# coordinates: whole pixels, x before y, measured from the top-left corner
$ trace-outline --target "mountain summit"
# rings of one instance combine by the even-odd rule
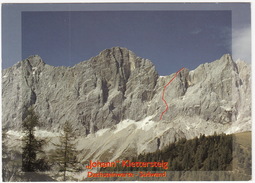
[[[55,67],[45,64],[39,56],[32,56],[3,71],[2,81],[3,85],[2,97],[3,109],[2,121],[3,129],[11,130],[20,130],[24,112],[27,107],[33,105],[40,118],[41,128],[51,131],[58,131],[60,126],[67,121],[71,122],[79,134],[84,135],[103,134],[103,132],[118,134],[115,139],[129,139],[125,147],[135,147],[138,143],[145,146],[137,148],[137,152],[152,151],[178,139],[182,137],[193,138],[201,133],[208,134],[225,132],[230,133],[251,130],[251,66],[243,62],[234,62],[229,54],[224,55],[218,60],[200,65],[194,70],[183,69],[166,89],[165,94],[165,99],[168,104],[169,108],[160,121],[160,115],[166,107],[162,100],[162,92],[164,87],[173,77],[175,73],[168,76],[159,76],[152,62],[146,59],[138,57],[131,51],[125,48],[115,47],[103,51],[97,56],[71,67]],[[147,136],[141,137],[141,133],[146,132]],[[131,132],[138,135],[132,136]]]

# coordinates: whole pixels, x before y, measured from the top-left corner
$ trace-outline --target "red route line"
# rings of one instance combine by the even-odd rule
[[[167,86],[175,79],[179,72],[183,70],[184,68],[185,67],[182,68],[178,71],[176,72],[174,76],[164,87],[162,95],[162,100],[165,104],[166,105],[166,109],[161,113],[160,120],[162,120],[163,115],[168,109],[168,105],[165,99],[164,98],[165,91]]]

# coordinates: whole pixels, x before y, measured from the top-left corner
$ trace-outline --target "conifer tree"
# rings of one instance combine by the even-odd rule
[[[34,133],[35,132],[35,128],[39,123],[39,119],[34,111],[35,110],[31,107],[26,110],[25,114],[25,118],[22,122],[23,131],[24,135],[22,140],[23,144],[22,150],[22,171],[27,172],[33,172],[40,169],[41,164],[38,162],[42,162],[37,157],[38,153],[42,152],[42,145],[44,144],[44,140],[37,140]]]
[[[59,165],[59,171],[62,172],[63,172],[63,180],[66,181],[66,172],[73,172],[77,171],[77,165],[78,163],[76,158],[78,153],[78,152],[76,149],[76,137],[72,127],[70,123],[68,122],[64,123],[63,132],[60,137],[60,141],[59,144],[54,144],[55,147],[56,145],[56,149],[53,155],[52,156],[53,160]]]

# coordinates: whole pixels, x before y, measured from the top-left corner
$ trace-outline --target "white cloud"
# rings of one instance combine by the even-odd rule
[[[191,30],[190,34],[196,35],[202,32],[202,29],[196,29],[192,31]]]
[[[232,51],[233,59],[236,60],[240,58],[240,59],[250,63],[251,61],[251,31],[250,26],[249,28],[245,28],[237,30],[233,30],[232,39]]]

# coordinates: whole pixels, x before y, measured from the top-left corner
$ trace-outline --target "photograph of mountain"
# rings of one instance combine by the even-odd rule
[[[248,181],[252,179],[251,142],[252,131],[251,100],[251,3],[128,3],[26,4],[7,4],[2,5],[2,181],[42,181]]]

